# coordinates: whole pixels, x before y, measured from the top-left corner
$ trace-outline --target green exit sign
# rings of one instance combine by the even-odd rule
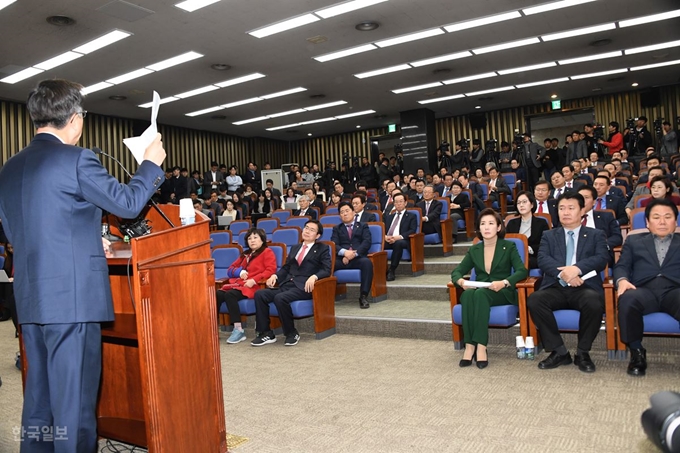
[[[552,110],[560,110],[561,108],[561,100],[557,99],[556,100],[552,100]]]
[[[388,133],[391,133],[396,132],[396,124],[389,124],[388,127]]]

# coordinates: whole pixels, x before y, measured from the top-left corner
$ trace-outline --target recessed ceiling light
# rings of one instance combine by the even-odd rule
[[[601,59],[611,58],[616,57],[622,56],[622,51],[615,51],[613,52],[609,52],[595,55],[591,55],[569,59],[561,60],[558,61],[559,65],[565,65],[583,62],[590,62],[597,61]]]
[[[604,31],[616,29],[616,25],[613,21],[612,23],[603,24],[595,26],[588,27],[561,32],[544,35],[541,36],[541,39],[546,42],[578,36],[599,32]]]
[[[635,82],[631,84],[631,86],[636,87],[640,85],[636,82]]]
[[[420,60],[410,63],[413,67],[419,67],[427,65],[434,64],[441,62],[453,60],[467,57],[472,56],[472,53],[468,51],[463,51],[431,58]]]
[[[307,112],[305,111],[307,110],[299,108],[297,109],[296,109],[280,112],[273,114],[267,115],[268,118],[275,118],[294,114]]]
[[[376,113],[375,112],[375,110],[364,110],[366,111],[362,111],[348,114],[340,115],[339,115],[334,118],[338,119],[342,119],[359,116]]]
[[[248,34],[257,38],[262,38],[291,29],[321,20],[317,15],[309,13],[304,15],[285,20],[281,22],[267,26],[248,32]]]
[[[569,77],[573,80],[578,80],[587,78],[596,77],[607,75],[620,73],[629,71],[626,67],[621,69],[612,70],[608,71],[604,71],[596,73],[592,73],[579,75]]]
[[[40,73],[44,72],[43,70],[32,67],[30,67],[23,70],[13,74],[0,80],[0,82],[11,84],[13,84],[31,77]]]
[[[645,65],[641,66],[633,67],[630,68],[631,71],[635,71],[662,67],[680,64],[680,60],[675,60],[673,61],[672,61],[661,63]]]
[[[380,26],[378,22],[372,21],[363,21],[355,26],[355,29],[361,31],[371,31],[376,29]]]
[[[221,88],[223,88],[261,78],[266,77],[264,74],[258,73],[255,73],[232,79],[217,83],[215,85]]]
[[[524,72],[556,66],[557,65],[554,61],[550,62],[520,67],[504,70],[497,71],[499,75],[506,75],[520,72]]]
[[[170,58],[145,67],[154,71],[159,71],[199,58],[203,57],[203,55],[196,52],[191,51],[180,55]]]
[[[435,82],[431,83],[415,86],[399,89],[391,90],[395,94],[400,94],[413,91],[435,87],[439,86],[443,86],[441,82]]]
[[[188,12],[192,12],[212,4],[219,2],[221,0],[186,0],[174,5]]]
[[[67,63],[85,55],[75,52],[69,51],[62,54],[35,65],[33,67],[44,70],[49,70],[61,65]]]
[[[476,107],[475,105],[475,109],[481,109],[482,108],[481,105],[477,105]]]
[[[418,101],[419,104],[426,104],[440,102],[444,101],[457,99],[465,97],[466,96],[462,94],[458,94],[456,95],[448,96],[430,99],[426,100]]]
[[[232,124],[237,125],[241,125],[265,120],[270,118],[267,116],[260,116],[262,117],[258,117],[240,121],[232,123]]]
[[[161,105],[172,102],[180,100],[180,98],[179,97],[169,96],[171,97],[161,98],[159,101],[159,105]],[[143,108],[150,108],[153,106],[153,102],[149,102],[144,104],[138,105],[138,107]]]
[[[141,68],[119,76],[106,80],[106,82],[113,84],[119,84],[153,73],[154,71],[145,68]]]
[[[81,94],[85,95],[113,86],[113,84],[105,82],[99,82],[99,83],[85,87],[81,90]],[[3,80],[5,79],[1,80],[0,81],[5,81]]]
[[[332,121],[336,120],[338,118],[332,117],[324,117],[326,118],[322,118],[313,120],[306,121],[299,123],[302,125],[316,124],[317,123]]]
[[[191,97],[219,89],[219,87],[213,85],[210,85],[188,91],[174,95],[178,98],[183,99]]]
[[[132,35],[131,33],[126,32],[118,30],[115,30],[111,32],[74,49],[72,51],[83,54],[88,54]]]
[[[362,127],[359,125],[356,126],[357,130],[358,129]]]
[[[111,95],[113,96],[109,96],[110,101],[111,100],[118,101],[122,101],[127,99],[127,97],[122,95]]]
[[[227,64],[218,63],[216,64],[212,64],[211,67],[212,69],[220,71],[223,71],[231,69],[231,66]]]
[[[295,124],[291,124],[275,127],[265,129],[268,131],[274,131],[284,129],[301,125],[300,123],[293,123]]]
[[[561,77],[563,78],[559,78],[528,83],[515,85],[517,86],[515,87],[519,89],[523,88],[527,88],[531,87],[552,84],[570,81],[569,77]]]
[[[440,28],[433,28],[435,29],[426,30],[397,37],[375,42],[375,45],[382,48],[400,44],[417,40],[428,38],[434,36],[440,35],[446,33]]]
[[[45,19],[49,24],[59,26],[69,26],[74,24],[77,22],[72,18],[61,15],[57,15],[53,16],[50,16]],[[17,0],[0,0],[0,10]]]
[[[519,11],[514,11],[481,18],[467,21],[451,24],[444,27],[445,30],[450,33],[467,29],[474,28],[486,25],[522,17]]]
[[[312,136],[312,133],[309,133],[306,135],[311,136]]]
[[[278,97],[305,91],[308,89],[301,87],[291,89],[273,93],[267,95],[259,96],[263,99],[270,99]]]
[[[473,53],[477,55],[494,52],[496,51],[525,46],[542,42],[536,37],[531,38],[510,42],[488,46],[472,50]]]
[[[222,108],[232,108],[238,106],[256,102],[264,100],[262,98],[258,97],[253,97],[255,98],[251,98],[226,104],[223,105]]]
[[[558,97],[557,94],[552,94],[551,97],[551,99],[556,99]]]
[[[531,7],[522,9],[522,11],[526,16],[550,11],[554,10],[586,3],[591,2],[596,0],[562,0]]]
[[[376,45],[370,44],[367,44],[349,49],[344,50],[330,53],[319,56],[312,58],[320,62],[325,62],[336,59],[345,57],[347,56],[365,52],[377,49]]]
[[[347,101],[342,100],[318,105],[306,107],[303,109],[306,111],[310,111],[327,108],[335,106],[347,104]]]
[[[674,41],[652,45],[628,49],[624,51],[626,55],[630,55],[638,53],[666,49],[680,46],[680,40]]]
[[[361,79],[375,76],[403,70],[411,69],[412,67],[407,64],[403,64],[366,72],[358,74],[354,74],[354,76]]]
[[[353,0],[337,4],[329,7],[314,11],[315,14],[325,19],[370,6],[386,1],[388,0]]]
[[[193,117],[220,110],[221,110],[227,107],[221,106],[214,106],[216,107],[212,107],[205,109],[185,114],[185,116]]]
[[[464,94],[469,97],[484,94],[498,92],[513,90],[516,88],[513,86],[505,86],[507,87],[502,87],[491,89],[474,92]]]
[[[442,81],[443,84],[448,85],[465,82],[480,79],[494,77],[498,75],[494,72],[488,72],[490,73],[477,74],[472,76],[468,76],[459,78],[446,80]]]
[[[634,18],[634,19],[619,21],[619,27],[621,28],[659,21],[680,17],[680,10],[676,10],[672,11],[667,11],[662,13],[646,16]]]

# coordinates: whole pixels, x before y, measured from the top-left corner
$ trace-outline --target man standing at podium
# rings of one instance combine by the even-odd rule
[[[82,86],[72,82],[54,79],[42,81],[29,95],[27,109],[36,128],[36,135],[27,147],[6,162],[0,173],[0,213],[5,231],[15,250],[15,299],[28,364],[23,406],[21,452],[38,452],[91,453],[96,451],[97,437],[95,412],[101,372],[101,323],[114,320],[107,264],[101,237],[102,208],[121,218],[135,218],[165,178],[160,167],[166,156],[159,134],[146,150],[143,161],[128,185],[123,185],[110,175],[91,150],[76,146],[82,134],[84,118]],[[33,209],[27,199],[41,199],[41,209]],[[44,219],[48,219],[57,228],[45,228]]]

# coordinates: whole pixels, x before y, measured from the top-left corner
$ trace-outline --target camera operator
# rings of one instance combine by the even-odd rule
[[[645,154],[647,148],[652,145],[652,136],[646,125],[648,121],[647,117],[641,116],[637,118],[635,129],[632,129],[630,133],[633,135],[632,140],[632,147],[631,154],[642,158]]]
[[[512,172],[511,161],[517,156],[511,151],[509,143],[506,141],[501,141],[501,150],[499,154],[499,164],[501,173]]]
[[[523,134],[523,142],[521,156],[524,162],[524,166],[527,170],[527,175],[528,179],[527,181],[529,190],[533,191],[535,184],[539,181],[542,168],[542,161],[545,155],[545,149],[532,141],[531,135],[528,133]]]
[[[669,156],[673,155],[678,153],[678,139],[677,132],[671,128],[671,124],[667,121],[662,121],[662,130],[663,138],[662,136],[661,156],[668,162],[670,162]]]
[[[332,193],[335,180],[341,180],[342,176],[340,172],[336,169],[336,165],[334,161],[327,160],[326,167],[323,176],[323,182],[328,194]]]
[[[470,163],[470,173],[474,175],[477,169],[481,169],[484,170],[486,162],[485,150],[481,148],[481,139],[474,139],[472,148],[469,159]]]
[[[358,171],[358,179],[366,182],[368,188],[378,188],[378,175],[376,170],[367,157],[362,157],[362,164]]]
[[[621,151],[623,148],[623,136],[619,130],[619,123],[615,121],[609,122],[609,136],[606,142],[600,138],[597,143],[608,148],[608,153],[611,157],[615,153]]]
[[[378,168],[378,181],[383,181],[388,180],[392,181],[394,175],[389,165],[390,161],[385,157],[383,157],[380,164]]]
[[[455,169],[460,170],[464,167],[469,167],[468,157],[469,159],[468,150],[468,142],[465,138],[455,143],[455,148],[452,157],[452,173]]]
[[[603,137],[595,137],[595,127],[592,123],[588,123],[584,125],[584,130],[585,136],[584,140],[586,144],[588,156],[594,152],[598,153],[598,158],[604,157],[598,145],[598,139]]]
[[[441,153],[441,161],[440,161],[437,169],[440,170],[443,168],[446,168],[447,172],[451,172],[453,165],[452,155],[452,151],[450,145],[446,140],[442,140],[440,145],[438,149]]]

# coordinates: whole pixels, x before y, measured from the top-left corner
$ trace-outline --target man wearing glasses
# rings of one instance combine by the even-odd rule
[[[331,261],[330,248],[325,244],[315,242],[323,235],[323,228],[320,222],[316,220],[309,220],[305,225],[302,232],[302,243],[291,248],[290,253],[286,262],[277,273],[272,275],[266,282],[268,289],[262,289],[255,292],[256,315],[256,329],[258,336],[251,342],[251,346],[262,346],[276,342],[275,333],[270,329],[269,303],[273,302],[277,309],[285,338],[284,346],[294,346],[299,342],[300,336],[294,325],[291,302],[298,300],[308,300],[312,298],[312,293],[316,281],[322,278],[329,277],[331,272]]]
[[[64,80],[53,79],[40,82],[27,100],[27,109],[37,130],[31,144],[7,161],[0,173],[0,214],[6,234],[14,247],[14,287],[18,320],[21,325],[26,358],[29,365],[26,372],[22,420],[23,430],[38,426],[40,435],[24,437],[20,451],[92,452],[96,450],[97,436],[95,411],[101,371],[101,323],[114,320],[107,264],[101,237],[102,208],[121,218],[135,218],[162,182],[164,173],[160,167],[166,156],[159,134],[145,152],[143,161],[128,185],[122,185],[108,173],[92,151],[75,145],[81,138],[86,111],[82,109],[83,98],[81,85]],[[66,429],[66,439],[51,438],[54,426]],[[58,236],[44,226],[45,217],[60,227]],[[42,209],[35,210],[21,198],[42,200]]]

